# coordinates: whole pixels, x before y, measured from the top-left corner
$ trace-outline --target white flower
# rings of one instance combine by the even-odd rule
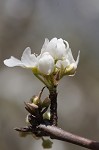
[[[28,47],[25,49],[22,55],[21,60],[18,59],[12,56],[8,59],[4,60],[4,64],[9,67],[20,66],[24,68],[28,68],[31,69],[36,76],[40,76],[39,75],[44,77],[44,75],[49,75],[53,73],[54,71],[54,74],[58,72],[57,71],[61,72],[62,76],[68,74],[66,75],[70,75],[74,74],[77,68],[77,64],[78,66],[80,52],[78,53],[77,60],[75,61],[72,55],[71,48],[70,50],[68,42],[62,39],[53,38],[50,42],[48,39],[45,39],[45,41],[41,50],[41,52],[39,56],[35,55],[36,54],[31,54],[31,49]]]
[[[56,67],[60,69],[67,69],[65,70],[70,72],[72,73],[70,74],[75,73],[75,71],[77,68],[77,67],[79,60],[80,52],[79,50],[78,55],[76,61],[74,59],[72,55],[71,49],[69,48],[66,55],[63,59],[64,60],[58,60],[56,63]]]
[[[38,65],[38,70],[42,73],[48,75],[52,73],[54,69],[54,60],[52,56],[47,52],[44,53],[39,56]]]
[[[62,59],[66,54],[66,52],[69,47],[69,46],[68,42],[60,38],[61,39],[54,38],[50,41],[47,39],[45,39],[45,41],[41,50],[41,53],[48,52],[49,52],[49,53],[55,60]]]
[[[9,67],[21,66],[21,67],[25,68],[29,68],[33,70],[34,68],[34,71],[36,67],[37,71],[46,75],[48,75],[52,73],[54,69],[54,60],[52,56],[47,52],[46,52],[41,55],[40,53],[40,55],[36,57],[35,54],[31,54],[31,50],[28,46],[24,51],[22,55],[21,60],[18,59],[12,56],[11,57],[11,58],[4,60],[4,64]]]

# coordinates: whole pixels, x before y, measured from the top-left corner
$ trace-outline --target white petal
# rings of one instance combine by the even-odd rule
[[[52,38],[50,42],[46,40],[45,42],[47,43],[45,44],[43,50],[41,50],[41,54],[45,52],[48,52],[54,59],[56,52],[55,50],[57,46],[57,38],[53,38],[53,40]],[[46,45],[46,46],[45,47],[45,45]]]
[[[61,58],[65,57],[66,53],[66,48],[64,43],[62,39],[58,39],[57,41],[57,45],[55,53],[56,53],[56,59],[63,59]]]
[[[65,68],[70,65],[69,61],[67,59],[65,60],[58,60],[56,64],[56,67],[61,69],[62,68],[66,69]]]
[[[21,58],[22,63],[27,67],[32,68],[36,66],[37,64],[37,59],[35,55],[33,54],[31,54],[31,50],[28,46],[24,51]]]
[[[68,42],[64,40],[65,46],[66,44],[66,49],[69,49],[69,43]]]
[[[11,58],[4,60],[4,64],[9,67],[13,67],[18,66],[24,67],[24,64],[19,60],[12,56],[11,57]]]
[[[54,38],[50,40],[50,43],[48,39],[46,39],[41,51],[41,54],[45,52],[49,52],[52,57],[56,60],[61,59],[64,57],[65,57],[66,53],[66,48],[68,48],[69,46],[68,42],[63,40],[64,39],[59,38],[61,39]],[[66,46],[67,44],[67,47]]]
[[[80,52],[79,50],[77,58],[75,64],[76,62],[76,67],[78,65],[80,56]]]
[[[57,48],[57,38],[53,38],[49,43],[47,47],[46,52],[49,52],[52,57],[55,58],[56,53],[55,49]]]
[[[39,60],[38,63],[38,68],[41,73],[48,75],[52,73],[54,69],[54,60],[52,56],[47,52],[43,53],[43,54]]]
[[[76,70],[79,62],[80,52],[79,50],[77,58],[75,62],[70,65],[73,66],[74,70]]]
[[[52,39],[51,39],[49,43],[50,43],[50,45],[54,46],[52,45],[56,45],[57,41],[57,38],[56,37]]]
[[[76,60],[77,61],[71,64],[70,65],[68,69],[68,73],[70,71],[69,77],[70,76],[74,76],[75,74],[75,72],[77,68],[78,63],[79,63],[80,52],[79,50],[78,55]]]
[[[70,63],[71,65],[71,63],[75,63],[75,61],[73,57],[71,49],[69,49],[71,48],[67,49],[66,55],[66,59],[68,59]]]
[[[15,58],[16,57],[11,56],[11,58],[9,59],[4,60],[4,64],[10,67],[19,66],[23,67],[32,68],[36,66],[37,66],[37,59],[35,55],[33,54],[31,54],[31,50],[28,46],[24,51],[21,58],[21,62],[20,60]]]
[[[45,52],[47,48],[48,42],[49,44],[49,39],[47,38],[45,38],[45,41],[43,45],[41,50],[41,54]]]

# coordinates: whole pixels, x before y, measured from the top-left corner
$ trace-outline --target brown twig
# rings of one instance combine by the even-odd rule
[[[51,100],[50,108],[51,118],[50,120],[52,125],[57,126],[57,119],[58,121],[57,112],[57,87],[55,87],[51,90],[49,90],[50,94],[49,95],[50,100]]]
[[[68,142],[73,144],[81,146],[92,150],[99,150],[99,142],[94,141],[89,139],[87,139],[83,137],[78,136],[65,131],[60,128],[54,126],[50,126],[40,125],[37,127],[42,131],[46,132],[52,139],[55,139]]]
[[[57,87],[53,87],[53,89],[51,90],[49,90],[49,97],[51,101],[50,108],[51,116],[51,120],[45,119],[43,119],[43,115],[42,112],[43,112],[44,113],[47,109],[49,107],[47,107],[42,111],[42,110],[40,106],[40,109],[38,104],[38,106],[33,103],[25,103],[25,107],[26,109],[30,114],[28,116],[28,121],[30,124],[29,126],[21,128],[15,128],[15,130],[21,133],[22,133],[21,136],[25,136],[31,133],[37,137],[50,136],[51,139],[55,139],[71,143],[77,145],[87,148],[91,150],[99,150],[99,142],[95,141],[82,137],[73,134],[65,131],[58,127],[57,126]]]

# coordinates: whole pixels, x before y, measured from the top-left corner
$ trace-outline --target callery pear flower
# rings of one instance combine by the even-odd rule
[[[60,38],[61,39],[54,38],[50,41],[46,38],[42,48],[41,51],[41,53],[48,52],[49,52],[50,55],[56,60],[61,59],[66,55],[66,51],[69,47],[69,46],[68,42]]]
[[[21,60],[18,59],[12,56],[11,57],[11,58],[4,60],[4,64],[9,67],[11,67],[20,66],[24,68],[28,68],[34,70],[34,72],[36,68],[39,73],[44,73],[42,74],[48,75],[52,73],[54,69],[54,60],[52,56],[47,52],[44,53],[39,55],[39,56],[34,55],[36,54],[31,54],[31,50],[28,46],[24,51],[22,55]]]

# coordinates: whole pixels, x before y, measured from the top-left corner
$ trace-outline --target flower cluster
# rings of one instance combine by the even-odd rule
[[[16,57],[11,56],[11,58],[4,60],[4,64],[9,67],[20,66],[22,67],[31,69],[36,76],[49,76],[53,74],[55,74],[54,75],[58,73],[59,75],[59,79],[60,79],[65,75],[74,75],[77,68],[77,66],[79,61],[79,57],[80,51],[78,54],[76,61],[74,59],[72,55],[71,48],[70,50],[68,42],[62,39],[53,38],[52,40],[45,39],[45,41],[42,47],[40,55],[32,54],[31,53],[31,49],[28,47],[25,49],[22,55],[21,60],[14,58]]]

